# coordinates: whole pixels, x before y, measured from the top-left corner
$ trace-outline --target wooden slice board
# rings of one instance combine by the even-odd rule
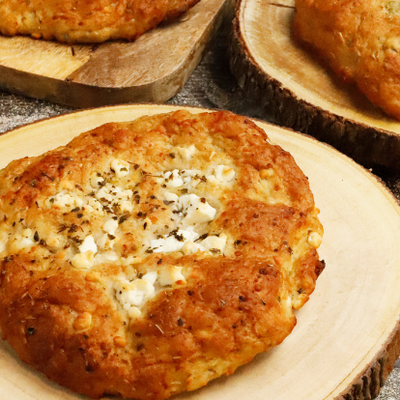
[[[273,116],[277,123],[311,135],[330,144],[367,166],[382,165],[400,170],[400,122],[387,116],[365,98],[355,86],[345,84],[318,60],[311,51],[300,46],[292,35],[292,24],[295,13],[295,0],[280,0],[268,2],[260,0],[240,0],[237,6],[230,51],[231,68],[241,87],[250,92],[261,102],[267,116]]]
[[[249,364],[242,367],[231,376],[218,379],[200,390],[173,397],[182,400],[240,400],[247,398],[254,400],[313,400],[340,399],[347,393],[346,399],[367,399],[375,396],[392,368],[400,352],[399,318],[400,314],[400,208],[392,194],[376,177],[342,154],[310,137],[265,123],[256,121],[267,133],[271,140],[291,152],[309,179],[316,203],[321,211],[320,218],[325,230],[324,241],[318,252],[328,265],[318,280],[316,289],[309,301],[297,314],[298,323],[292,334],[278,347],[257,357]],[[173,106],[127,105],[78,112],[35,123],[10,132],[0,137],[0,169],[13,159],[38,154],[66,143],[76,135],[106,122],[131,120],[137,117],[176,110]],[[36,400],[70,400],[82,398],[54,384],[22,363],[8,345],[0,340],[0,399]],[[193,112],[203,111],[199,109],[187,109]]]
[[[134,102],[150,102],[163,103],[179,91],[200,60],[206,45],[211,41],[222,20],[232,10],[232,0],[202,0],[175,22],[163,25],[146,33],[134,42],[109,42],[99,45],[70,45],[31,39],[27,37],[16,37],[12,38],[0,36],[0,88],[8,91],[75,107],[87,107]]]

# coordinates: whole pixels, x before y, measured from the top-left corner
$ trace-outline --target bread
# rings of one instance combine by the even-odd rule
[[[115,1],[107,0],[93,0],[79,1],[67,0],[63,1],[55,0],[31,0],[27,1],[11,0],[1,0],[0,5],[0,33],[9,36],[20,34],[48,40],[55,39],[60,42],[75,43],[103,42],[110,39],[124,39],[133,40],[145,32],[153,28],[163,21],[176,18],[198,2],[198,0],[119,0]]]
[[[294,23],[294,36],[312,46],[334,71],[346,81],[356,83],[359,89],[373,103],[395,118],[400,119],[400,5],[399,1],[381,0],[295,0],[296,11]]]
[[[181,110],[173,113],[144,117],[128,123],[110,123],[80,135],[66,145],[41,156],[12,161],[0,174],[0,327],[3,339],[8,341],[24,361],[62,385],[93,398],[111,394],[138,399],[162,399],[183,391],[197,389],[213,379],[233,372],[256,355],[282,342],[296,324],[294,312],[307,301],[324,266],[317,252],[323,233],[308,181],[289,153],[270,143],[265,133],[250,120],[227,112],[193,114]]]

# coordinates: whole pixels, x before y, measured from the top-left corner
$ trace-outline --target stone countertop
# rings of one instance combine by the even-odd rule
[[[169,100],[166,104],[229,110],[238,114],[273,122],[272,116],[268,116],[254,101],[249,94],[243,92],[238,86],[235,79],[230,72],[228,58],[226,52],[226,34],[222,28],[215,41],[210,44],[202,60],[179,93]],[[14,128],[39,120],[58,115],[76,111],[74,108],[58,105],[7,93],[0,90],[0,135]],[[377,400],[400,400],[400,357],[393,370],[378,396]],[[396,197],[400,201],[400,174],[381,168],[371,171],[383,180]]]

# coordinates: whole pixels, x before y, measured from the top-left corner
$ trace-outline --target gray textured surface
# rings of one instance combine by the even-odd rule
[[[215,42],[211,44],[203,59],[180,92],[170,100],[168,104],[195,106],[206,108],[214,108],[230,110],[236,113],[273,122],[271,116],[265,114],[254,102],[250,95],[241,91],[229,70],[229,63],[226,53],[226,35],[222,30]],[[57,115],[74,111],[74,109],[37,100],[27,98],[0,91],[0,134],[22,125]],[[378,400],[400,400],[400,360],[398,360],[394,369],[380,393]],[[400,179],[397,174],[391,171],[376,169],[375,173],[382,178],[398,199],[400,199]]]

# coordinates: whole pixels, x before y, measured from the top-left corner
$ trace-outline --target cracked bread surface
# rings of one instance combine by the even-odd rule
[[[88,0],[84,1],[68,0],[62,2],[58,0],[32,0],[28,1],[8,0],[1,0],[0,5],[0,33],[7,36],[24,35],[29,35],[37,39],[54,40],[67,43],[97,43],[112,39],[122,39],[133,40],[162,22],[175,19],[196,4],[199,0]]]
[[[109,394],[138,399],[162,399],[187,390],[194,390],[252,360],[255,355],[281,343],[297,324],[294,312],[307,301],[324,266],[317,253],[323,233],[308,181],[289,153],[270,143],[265,132],[248,119],[226,112],[194,114],[181,110],[173,113],[142,117],[130,123],[110,123],[80,135],[66,145],[40,156],[13,161],[0,172],[0,327],[3,339],[8,341],[24,361],[62,385],[93,398]]]
[[[355,83],[359,89],[369,100],[388,114],[400,120],[400,1],[388,0],[295,0],[296,11],[294,22],[294,37],[307,44],[320,55],[322,60],[338,75],[346,82]]]

